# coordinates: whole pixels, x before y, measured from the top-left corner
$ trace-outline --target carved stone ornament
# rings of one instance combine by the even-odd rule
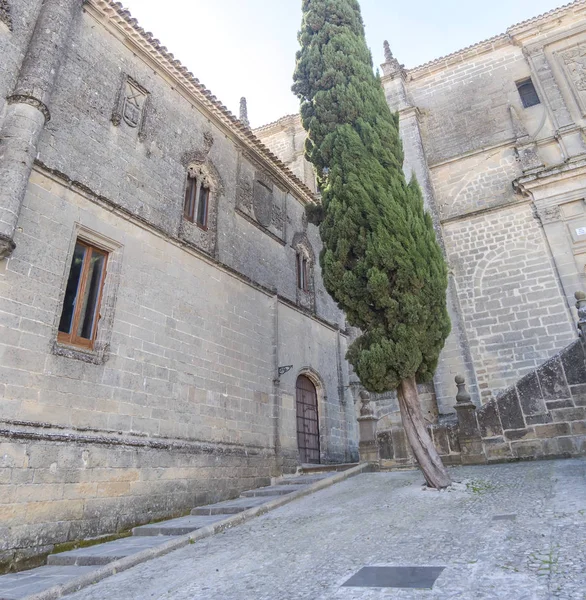
[[[284,231],[285,221],[285,212],[282,206],[279,206],[276,202],[273,203],[272,216],[271,223],[274,228],[281,233]]]
[[[268,228],[271,224],[273,216],[273,188],[272,184],[259,174],[254,182],[253,195],[253,202],[254,214],[257,220],[263,227]]]
[[[216,183],[209,173],[207,169],[201,164],[193,164],[188,167],[188,176],[197,180],[203,186],[212,190],[216,187]]]
[[[205,132],[203,135],[203,141],[204,153],[207,157],[214,143],[214,138],[211,132]]]
[[[249,214],[251,213],[252,209],[253,189],[252,184],[249,180],[242,176],[239,179],[237,187],[237,197],[236,199],[238,208]]]
[[[568,50],[561,52],[560,55],[566,67],[577,90],[586,91],[586,43],[583,43]]]
[[[139,137],[143,138],[144,132],[144,125],[149,95],[147,91],[129,76],[123,75],[121,87],[117,104],[112,116],[112,121],[115,126],[120,126],[123,121],[128,127],[139,130]]]
[[[538,209],[538,214],[539,218],[543,224],[544,224],[558,221],[562,219],[560,206],[556,205]]]
[[[573,92],[583,114],[586,114],[586,42],[585,42],[557,54]]]

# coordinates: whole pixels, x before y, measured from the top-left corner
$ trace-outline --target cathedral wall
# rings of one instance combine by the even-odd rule
[[[454,273],[482,399],[486,401],[552,356],[576,338],[572,321],[551,260],[543,232],[528,203],[444,224],[445,240],[449,264]]]
[[[467,153],[509,142],[513,136],[509,110],[509,105],[519,106],[520,102],[515,82],[530,76],[530,71],[521,49],[512,45],[506,45],[489,52],[468,58],[446,66],[430,67],[429,72],[423,67],[408,78],[408,88],[413,104],[420,109],[422,133],[425,140],[428,164],[433,165]]]
[[[289,115],[274,123],[259,128],[254,131],[255,135],[299,177],[312,191],[316,191],[316,182],[313,167],[305,158],[304,150],[305,146],[306,133],[301,123],[299,115]]]

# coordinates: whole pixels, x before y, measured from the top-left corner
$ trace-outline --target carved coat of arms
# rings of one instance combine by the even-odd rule
[[[143,111],[147,95],[127,81],[126,82],[123,105],[122,116],[126,124],[133,128],[137,127],[141,124]]]
[[[149,93],[131,78],[127,75],[123,75],[117,103],[112,116],[112,121],[115,126],[119,126],[123,122],[130,127],[139,130],[139,138],[144,139],[145,114],[149,97]]]

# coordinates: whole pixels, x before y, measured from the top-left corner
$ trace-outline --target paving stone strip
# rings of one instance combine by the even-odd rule
[[[259,516],[302,497],[330,486],[367,470],[368,464],[361,464],[339,472],[320,471],[313,474],[280,479],[275,485],[245,492],[239,498],[193,509],[190,516],[133,528],[133,536],[93,546],[50,555],[45,566],[27,571],[0,576],[0,600],[53,600],[102,580],[112,575],[200,540]]]

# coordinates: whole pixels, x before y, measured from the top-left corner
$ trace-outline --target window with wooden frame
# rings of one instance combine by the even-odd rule
[[[185,196],[184,211],[184,217],[189,221],[196,224],[203,229],[207,229],[210,195],[210,189],[205,181],[200,181],[199,177],[194,177],[190,174],[188,178]]]
[[[88,349],[92,349],[96,338],[97,328],[100,317],[100,308],[108,258],[107,252],[90,244],[78,239],[75,246],[65,294],[61,316],[58,329],[58,342]]]
[[[302,253],[297,253],[297,287],[301,290],[305,291],[309,291],[309,273],[308,260]]]

